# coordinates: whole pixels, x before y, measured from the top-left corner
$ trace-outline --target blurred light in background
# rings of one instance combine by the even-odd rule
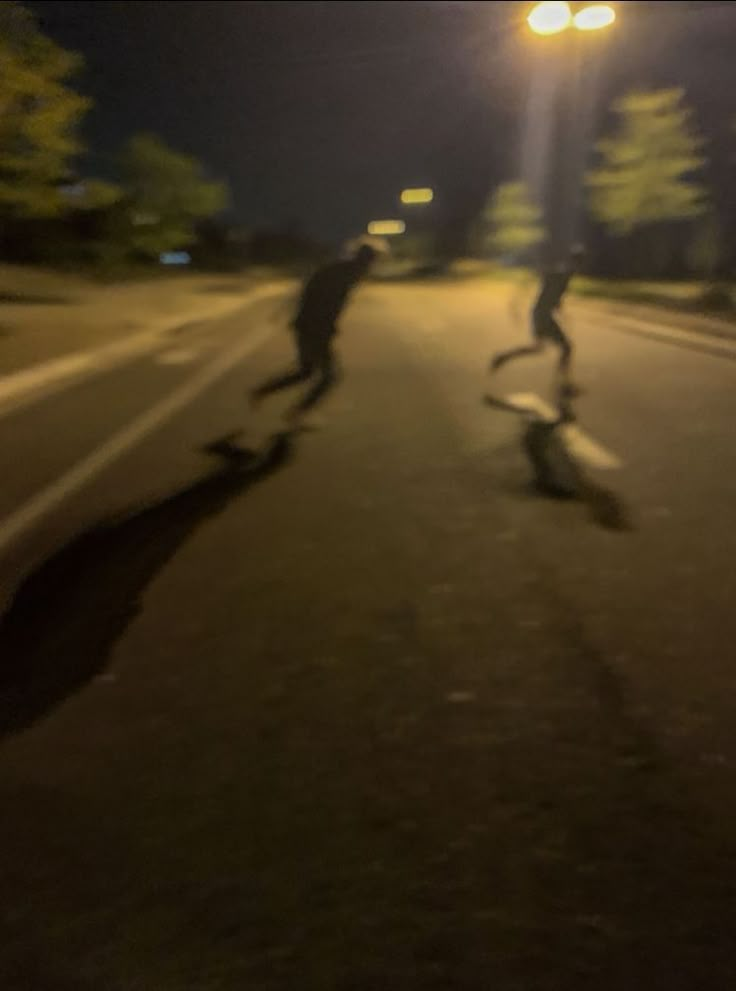
[[[405,224],[403,220],[388,219],[386,220],[379,220],[370,222],[367,228],[368,234],[379,236],[392,236],[404,233],[405,229]]]
[[[189,253],[185,251],[162,252],[159,257],[160,263],[164,265],[188,265],[191,261],[191,257]]]
[[[569,3],[565,2],[554,2],[554,0],[548,0],[536,4],[527,17],[527,21],[533,32],[542,35],[547,35],[559,33],[569,27],[572,21],[572,15]]]
[[[431,203],[434,197],[434,193],[432,189],[428,187],[422,187],[420,188],[410,188],[404,189],[401,193],[401,202],[407,205]]]
[[[86,194],[86,187],[84,182],[78,182],[65,184],[58,187],[59,193],[66,199],[73,201],[83,199]]]
[[[594,4],[585,7],[576,13],[573,19],[574,26],[578,29],[584,31],[596,30],[607,27],[614,23],[616,16],[615,11],[610,5],[600,4]]]

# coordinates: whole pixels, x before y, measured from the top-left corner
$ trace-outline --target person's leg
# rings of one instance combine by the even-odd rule
[[[540,332],[539,320],[537,314],[532,314],[532,343],[495,354],[492,358],[489,367],[489,372],[495,372],[501,367],[509,361],[526,356],[538,355],[544,348],[543,336]]]
[[[327,340],[319,356],[315,358],[314,366],[317,370],[317,375],[312,386],[293,408],[291,415],[297,417],[314,408],[337,383],[340,377],[338,365],[332,349],[331,343]]]
[[[314,361],[305,335],[297,335],[298,365],[288,371],[269,378],[250,392],[250,401],[252,406],[256,405],[267,395],[287,388],[309,379],[314,370]]]
[[[572,358],[572,345],[566,334],[556,325],[559,335],[559,343],[558,345],[560,349],[559,368],[561,376],[568,379]]]
[[[521,357],[539,354],[543,347],[542,341],[535,340],[534,344],[519,347],[502,352],[500,352],[493,356],[490,363],[490,371],[497,371],[503,364]]]
[[[571,343],[568,337],[554,318],[550,316],[548,327],[546,332],[548,337],[553,341],[559,351],[558,370],[558,377],[560,382],[564,388],[572,388],[570,380],[570,371],[572,362],[573,348]]]
[[[250,396],[253,401],[258,402],[266,396],[274,392],[279,391],[306,380],[310,375],[310,370],[301,366],[286,372],[275,376],[265,381],[251,391]]]

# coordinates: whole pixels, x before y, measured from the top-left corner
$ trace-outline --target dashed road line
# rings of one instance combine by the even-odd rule
[[[87,484],[97,475],[191,403],[210,386],[261,346],[272,334],[273,326],[266,324],[253,331],[240,346],[220,354],[217,358],[161,401],[114,434],[98,448],[24,503],[21,507],[0,522],[0,553],[68,498]]]
[[[729,338],[726,332],[717,333],[686,329],[643,320],[636,317],[623,314],[598,314],[591,316],[588,312],[585,319],[591,322],[597,322],[603,329],[649,340],[716,358],[736,361],[736,337]]]

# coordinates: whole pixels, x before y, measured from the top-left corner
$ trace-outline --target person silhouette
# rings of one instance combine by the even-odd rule
[[[330,263],[317,270],[304,284],[292,324],[297,352],[297,367],[266,380],[250,392],[250,408],[256,408],[261,400],[270,394],[313,379],[313,383],[303,396],[290,409],[286,417],[293,423],[299,423],[303,414],[314,407],[336,383],[339,376],[332,343],[338,331],[337,322],[348,300],[350,293],[371,268],[378,251],[369,243],[362,243],[349,259]]]
[[[495,354],[491,360],[489,371],[495,372],[510,360],[540,353],[549,341],[559,349],[558,374],[564,388],[574,393],[578,390],[570,381],[570,369],[573,348],[568,336],[563,330],[556,318],[556,314],[559,309],[572,277],[576,273],[583,255],[582,246],[575,246],[570,253],[568,263],[552,268],[542,274],[540,286],[531,315],[533,343]]]

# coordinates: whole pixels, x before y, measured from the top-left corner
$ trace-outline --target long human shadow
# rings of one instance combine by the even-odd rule
[[[103,670],[113,647],[140,610],[143,591],[201,523],[223,511],[229,503],[287,464],[293,455],[293,436],[287,432],[276,435],[260,453],[236,446],[231,435],[209,444],[204,450],[219,459],[219,465],[189,486],[153,504],[91,528],[74,538],[24,579],[0,623],[0,737],[27,728]]]
[[[523,420],[522,449],[532,469],[534,485],[539,493],[551,498],[577,500],[587,505],[592,520],[603,528],[616,531],[628,531],[633,529],[631,513],[623,499],[611,489],[601,485],[592,478],[579,459],[575,457],[564,440],[561,429],[565,424],[577,422],[571,397],[560,390],[557,397],[557,418],[550,420],[533,411],[490,396],[485,397],[488,405],[521,415]]]

